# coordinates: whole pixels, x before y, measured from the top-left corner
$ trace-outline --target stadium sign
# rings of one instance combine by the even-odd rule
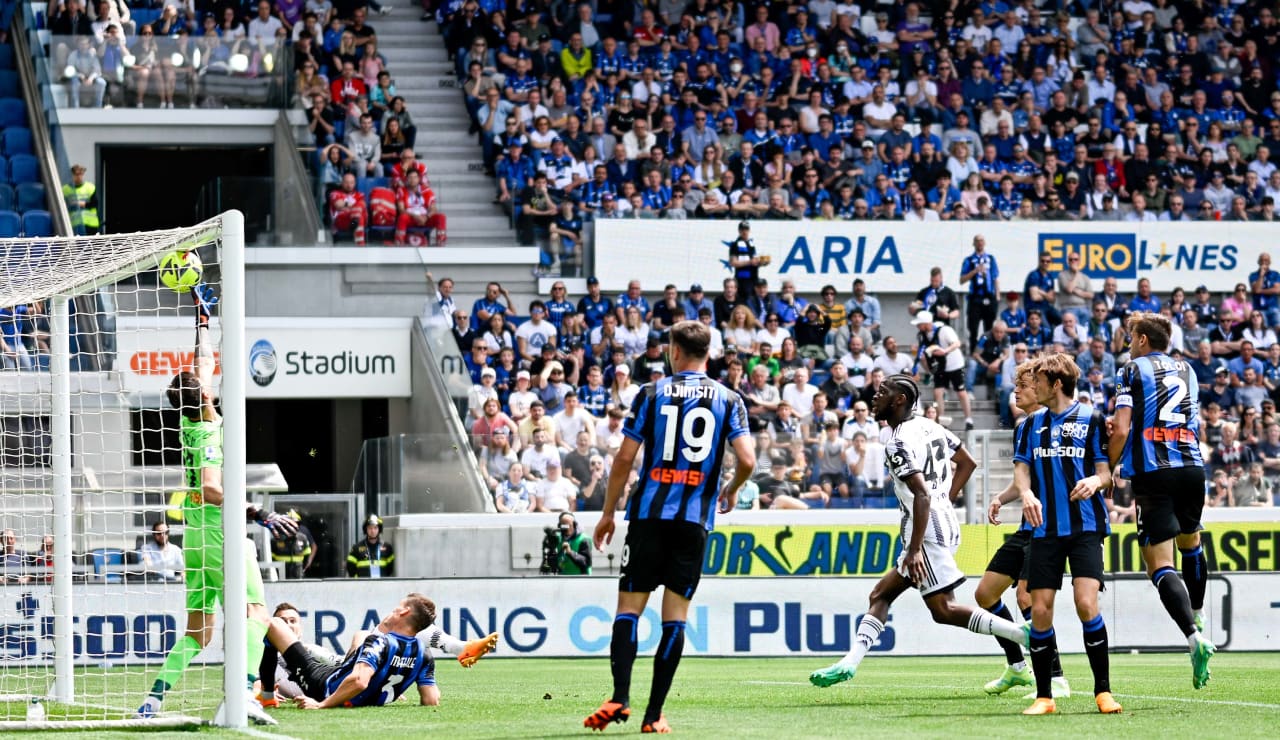
[[[1082,254],[1085,273],[1097,280],[1116,277],[1122,291],[1132,292],[1138,277],[1148,277],[1157,292],[1204,284],[1212,291],[1228,292],[1256,266],[1258,255],[1271,248],[1268,228],[1262,224],[1223,222],[1159,223],[1071,222],[975,222],[953,223],[755,221],[750,232],[759,254],[773,258],[759,273],[776,286],[783,279],[794,281],[800,293],[816,293],[828,282],[847,292],[853,279],[864,278],[873,293],[915,293],[927,284],[929,267],[942,267],[947,282],[957,289],[962,259],[971,252],[973,237],[982,234],[1000,267],[1001,288],[1021,290],[1027,274],[1037,268],[1037,253],[1046,252],[1053,258],[1052,270],[1062,270],[1069,254]],[[639,279],[647,291],[658,292],[668,282],[683,290],[694,282],[710,286],[731,275],[727,246],[737,235],[734,221],[601,220],[595,224],[595,265],[604,290],[622,292],[630,279]]]
[[[325,398],[408,397],[411,393],[410,322],[402,319],[308,319],[250,317],[247,322],[248,363],[246,391],[249,398]],[[127,391],[161,393],[174,373],[191,368],[194,361],[190,320],[171,318],[132,321],[118,332],[118,365]],[[220,329],[216,323],[212,326],[215,345],[221,341]],[[215,373],[226,372],[219,361]]]
[[[419,591],[437,600],[439,625],[463,641],[497,631],[502,642],[495,656],[608,656],[616,596],[616,577],[603,576],[425,580],[415,579],[288,581],[265,584],[268,604],[286,601],[298,605],[304,616],[304,637],[341,654],[356,630],[373,628],[407,591]],[[688,618],[686,654],[714,656],[783,656],[840,654],[847,651],[876,579],[756,578],[704,578]],[[183,584],[127,585],[80,584],[73,587],[76,664],[84,665],[158,664],[182,632],[184,600]],[[1274,596],[1280,586],[1280,573],[1219,573],[1211,575],[1206,603],[1213,641],[1228,650],[1280,651],[1280,634],[1274,629],[1280,610]],[[48,664],[53,657],[51,585],[9,585],[0,587],[0,660],[7,666]],[[1145,575],[1110,577],[1101,605],[1114,650],[1176,648],[1176,635],[1150,628],[1153,619],[1163,619],[1163,607]],[[875,651],[892,655],[999,655],[990,638],[936,624],[919,600],[908,599],[895,609]],[[638,634],[640,651],[653,650],[662,630],[656,602],[641,615]],[[1064,630],[1058,635],[1063,652],[1083,652],[1079,630]],[[960,603],[973,603],[973,577],[957,588]],[[220,633],[202,658],[218,663],[221,656]],[[911,637],[897,641],[897,630]]]
[[[898,525],[859,524],[855,525],[722,525],[709,534],[703,570],[704,575],[727,576],[881,576],[893,568],[902,549]],[[1280,570],[1280,523],[1265,522],[1247,523],[1209,522],[1202,533],[1202,541],[1211,571],[1246,571],[1263,572]],[[1016,528],[1010,524],[998,527],[962,524],[961,546],[956,554],[957,563],[966,576],[981,576],[992,555]],[[1113,525],[1113,533],[1104,543],[1104,567],[1109,574],[1143,573],[1135,525],[1129,524]]]

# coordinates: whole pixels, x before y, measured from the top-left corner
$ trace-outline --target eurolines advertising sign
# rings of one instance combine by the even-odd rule
[[[915,293],[928,283],[929,267],[941,267],[947,284],[962,292],[959,269],[977,234],[985,237],[988,252],[998,260],[1000,290],[1022,290],[1027,273],[1037,268],[1037,254],[1048,253],[1055,273],[1065,267],[1068,255],[1081,254],[1084,272],[1094,279],[1097,290],[1105,278],[1115,278],[1123,292],[1132,292],[1139,277],[1150,278],[1153,290],[1163,294],[1178,285],[1190,290],[1202,283],[1214,292],[1228,292],[1256,268],[1258,255],[1272,248],[1273,231],[1261,224],[1217,222],[1187,223],[1057,222],[972,222],[954,223],[753,221],[751,235],[758,255],[771,257],[770,264],[760,269],[760,275],[776,288],[784,279],[794,282],[801,293],[817,293],[824,284],[833,284],[844,295],[854,279],[863,279],[872,293]],[[737,221],[602,220],[596,223],[596,266],[604,290],[611,294],[625,290],[628,279],[639,279],[647,292],[657,292],[668,282],[685,291],[691,283],[703,283],[712,296],[720,292],[720,280],[731,276],[727,247],[737,236]]]
[[[247,320],[246,337],[248,359],[246,392],[249,398],[313,398],[408,397],[411,391],[410,321],[405,319],[308,319],[252,317]],[[117,366],[129,391],[161,393],[174,374],[193,365],[192,331],[188,321],[179,319],[158,319],[149,321],[123,322],[119,328]],[[213,325],[213,342],[221,348],[220,326]],[[219,362],[216,372],[220,375],[228,371]]]

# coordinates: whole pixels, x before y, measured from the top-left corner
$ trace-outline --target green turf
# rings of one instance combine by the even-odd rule
[[[1192,690],[1190,663],[1184,654],[1115,655],[1112,659],[1113,689],[1126,710],[1119,716],[1099,716],[1092,701],[1090,673],[1084,656],[1065,656],[1064,668],[1078,694],[1059,702],[1060,715],[1034,718],[1019,715],[1028,703],[1019,690],[1002,697],[986,697],[980,686],[1002,670],[1000,657],[952,658],[867,658],[854,681],[825,690],[807,685],[807,673],[830,662],[825,659],[685,659],[665,709],[677,734],[720,738],[879,737],[983,737],[1048,736],[1160,738],[1276,737],[1280,721],[1280,654],[1221,654],[1214,659],[1211,686],[1201,691]],[[315,711],[280,708],[272,712],[281,722],[271,733],[299,738],[398,737],[493,738],[588,736],[580,722],[609,694],[610,677],[607,659],[569,660],[535,659],[488,660],[467,671],[451,662],[441,664],[437,671],[443,706],[422,708],[410,696],[392,707]],[[606,734],[637,734],[648,688],[651,658],[638,659],[634,693],[636,714],[628,724],[611,726]],[[63,733],[59,737],[124,737],[113,733]],[[145,737],[192,737],[192,733],[154,733]],[[201,735],[237,736],[208,727]]]

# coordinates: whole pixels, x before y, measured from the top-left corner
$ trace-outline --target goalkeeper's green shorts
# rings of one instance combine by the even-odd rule
[[[223,554],[221,538],[200,539],[200,543],[184,549],[187,612],[214,613],[223,598],[224,583]],[[246,547],[244,557],[246,588],[246,600],[248,604],[265,604],[265,596],[263,583],[252,548]]]

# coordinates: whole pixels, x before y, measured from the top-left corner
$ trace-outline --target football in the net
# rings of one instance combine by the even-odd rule
[[[170,253],[163,258],[159,265],[159,272],[160,282],[167,287],[178,292],[186,292],[200,283],[202,276],[202,263],[195,251],[176,251]]]

